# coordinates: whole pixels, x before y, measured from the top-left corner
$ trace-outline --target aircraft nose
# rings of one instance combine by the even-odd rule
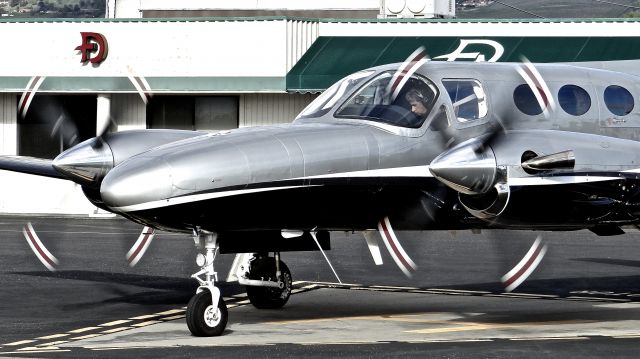
[[[110,148],[102,139],[96,138],[92,138],[77,145],[65,151],[59,155],[53,160],[52,165],[56,170],[71,180],[80,184],[97,187],[100,181],[113,166],[114,162],[112,152]]]
[[[166,199],[170,196],[172,187],[171,176],[171,169],[167,163],[160,157],[142,157],[127,160],[110,171],[104,179],[101,185],[100,191],[103,202],[109,207],[117,211],[130,211],[135,210],[142,205],[152,202]]]

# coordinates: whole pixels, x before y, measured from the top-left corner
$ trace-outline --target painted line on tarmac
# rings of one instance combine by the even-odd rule
[[[0,348],[13,350],[10,352],[0,352],[0,354],[67,352],[71,350],[59,348],[52,344],[68,343],[97,337],[117,332],[134,329],[151,325],[185,318],[186,306],[161,312],[131,317],[127,319],[117,320],[97,325],[70,330],[64,333],[58,333],[26,340],[17,341],[9,343],[0,343]],[[575,301],[598,302],[598,306],[605,306],[607,302],[619,305],[626,305],[630,302],[640,302],[637,298],[639,294],[629,293],[636,300],[600,297],[593,297],[588,295],[563,297],[556,295],[528,293],[506,293],[475,290],[389,286],[370,286],[359,284],[344,284],[328,282],[297,281],[291,294],[297,294],[325,288],[333,289],[364,290],[383,292],[414,293],[423,294],[469,296],[502,297],[507,298],[528,299],[565,300]],[[247,305],[251,302],[246,299],[246,295],[235,295],[228,298],[228,309]],[[512,338],[508,340],[558,340],[562,338],[566,340],[580,340],[589,339],[589,337],[542,337],[537,339],[533,338]],[[610,337],[621,339],[635,339],[640,338],[640,334],[631,333],[627,335],[618,335]],[[65,338],[65,341],[43,342],[54,338]],[[605,293],[614,296],[621,296],[621,294],[613,293]],[[70,337],[70,334],[84,334],[79,336]],[[462,342],[465,340],[454,340],[451,342]],[[480,339],[487,342],[494,339]],[[435,342],[433,341],[417,341],[421,342]],[[126,323],[126,326],[119,326]]]
[[[63,334],[57,334],[46,336],[36,338],[36,339],[43,340],[54,339],[68,336],[70,335],[65,333]]]
[[[390,286],[351,284],[344,284],[328,282],[318,282],[310,281],[299,283],[310,285],[314,284],[319,288],[325,288],[355,290],[362,290],[382,292],[415,293],[442,295],[467,296],[476,296],[506,298],[523,299],[535,299],[558,300],[577,301],[607,303],[640,303],[639,293],[597,293],[599,296],[594,296],[584,295],[580,296],[572,295],[575,291],[564,296],[552,294],[521,293],[515,292],[494,292],[474,290],[439,288],[402,287]],[[616,298],[607,297],[602,295],[616,296]],[[619,298],[626,294],[629,298]],[[584,290],[579,293],[586,293]]]
[[[84,327],[86,328],[82,328],[74,330],[69,331],[66,333],[74,334],[78,334],[83,333],[89,331],[97,330],[103,328],[97,327]]]
[[[20,353],[65,352],[70,351],[57,348],[57,344],[63,344],[81,340],[94,338],[110,334],[139,328],[185,318],[186,312],[186,306],[155,313],[136,316],[126,319],[110,321],[109,322],[67,331],[64,333],[57,333],[26,340],[17,341],[4,344],[0,343],[0,348],[7,347],[11,347],[12,352],[0,352],[0,355]],[[292,294],[297,294],[321,288],[322,286],[312,283],[298,281],[293,283],[296,288],[292,289]],[[250,302],[245,295],[236,295],[225,300],[229,309],[248,305]],[[58,338],[65,338],[65,341],[43,342]],[[85,334],[77,337],[69,337],[73,334]]]
[[[100,327],[109,327],[127,323],[131,322],[131,320],[118,320],[110,322],[97,325]]]
[[[18,341],[10,343],[2,344],[5,346],[19,346],[25,344],[27,344],[32,343],[37,341],[35,340],[21,340],[23,341]]]
[[[516,341],[542,341],[563,340],[587,340],[592,339],[592,338],[584,336],[554,336],[550,337],[530,337],[514,338],[510,338],[507,340]]]

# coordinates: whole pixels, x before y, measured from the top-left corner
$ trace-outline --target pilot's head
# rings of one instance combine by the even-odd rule
[[[411,111],[418,117],[423,118],[427,116],[429,112],[428,105],[429,100],[419,89],[413,88],[406,92],[405,98],[411,107]]]

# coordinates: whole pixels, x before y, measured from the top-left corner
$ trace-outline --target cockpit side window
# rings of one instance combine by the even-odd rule
[[[409,77],[395,76],[393,71],[383,73],[372,80],[357,92],[336,111],[335,117],[342,118],[361,119],[409,128],[420,128],[428,116],[437,98],[437,89],[431,81],[415,74]]]
[[[472,79],[443,79],[442,82],[448,93],[453,105],[453,111],[459,122],[468,122],[483,118],[487,115],[488,109],[486,95],[484,89],[479,81]]]
[[[339,81],[326,90],[317,98],[312,102],[298,115],[297,119],[308,118],[315,118],[320,117],[329,112],[338,101],[341,98],[357,86],[367,77],[374,73],[374,71],[361,71],[348,76]]]

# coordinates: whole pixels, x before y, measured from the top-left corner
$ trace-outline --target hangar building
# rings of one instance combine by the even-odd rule
[[[433,61],[519,61],[525,55],[531,62],[576,62],[590,66],[603,66],[590,62],[607,61],[606,67],[632,72],[640,70],[631,65],[631,60],[640,58],[640,27],[637,21],[624,19],[505,20],[497,21],[449,19],[454,11],[446,6],[439,8],[431,1],[402,2],[361,0],[328,2],[324,8],[277,7],[277,1],[236,1],[234,9],[201,5],[197,0],[165,1],[111,1],[106,19],[0,19],[0,121],[0,154],[52,158],[77,141],[91,137],[107,123],[113,131],[152,128],[173,128],[210,131],[289,122],[322,91],[345,75],[371,66],[402,61],[418,47],[423,46]],[[0,213],[35,213],[85,215],[100,215],[72,182],[0,171]]]

